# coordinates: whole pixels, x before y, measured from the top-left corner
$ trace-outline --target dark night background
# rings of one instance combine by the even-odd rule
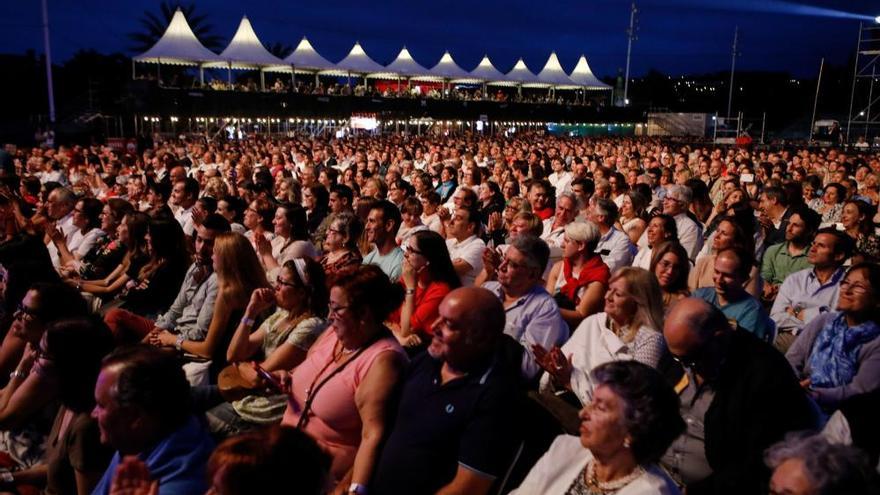
[[[820,58],[826,57],[826,69],[820,101],[820,114],[840,116],[846,114],[859,21],[880,14],[880,2],[866,0],[791,2],[771,0],[639,0],[639,34],[633,48],[631,98],[635,104],[677,110],[725,112],[734,25],[741,29],[734,111],[743,110],[756,117],[766,111],[774,129],[781,131],[808,120]],[[521,55],[534,73],[540,70],[551,51],[556,51],[566,71],[570,71],[580,54],[585,54],[597,76],[611,83],[625,64],[630,2],[622,0],[568,0],[543,2],[486,0],[475,2],[375,2],[344,0],[321,2],[198,0],[193,3],[225,45],[245,13],[264,43],[294,46],[305,34],[320,53],[336,63],[357,39],[376,62],[389,63],[404,44],[420,64],[431,68],[447,48],[461,67],[470,71],[485,53],[505,73]],[[49,0],[52,50],[59,116],[83,107],[98,108],[116,97],[130,75],[131,33],[140,31],[145,11],[160,14],[158,0]],[[45,73],[41,63],[43,50],[40,2],[4,0],[0,5],[0,89],[7,115],[0,122],[45,112]],[[701,86],[677,84],[681,80],[700,82]]]

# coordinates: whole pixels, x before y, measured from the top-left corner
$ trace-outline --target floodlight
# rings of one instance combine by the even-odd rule
[[[880,16],[876,16],[878,17],[875,17],[874,21],[879,24],[880,24]]]

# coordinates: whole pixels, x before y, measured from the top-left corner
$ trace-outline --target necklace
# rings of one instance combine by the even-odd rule
[[[638,466],[628,474],[613,480],[607,481],[599,481],[596,471],[596,463],[592,458],[587,464],[583,472],[584,482],[587,488],[593,493],[602,494],[614,493],[621,489],[645,473],[644,467]]]

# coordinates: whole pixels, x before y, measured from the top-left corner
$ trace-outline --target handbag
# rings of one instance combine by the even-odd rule
[[[236,401],[250,395],[261,395],[263,391],[259,383],[249,380],[242,376],[237,363],[232,363],[223,368],[219,373],[217,382],[219,391],[222,397],[228,402]]]

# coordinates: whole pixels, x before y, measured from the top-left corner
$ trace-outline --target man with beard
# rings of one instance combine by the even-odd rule
[[[376,247],[364,257],[363,264],[371,264],[379,266],[386,275],[393,281],[398,281],[402,273],[403,251],[396,243],[395,238],[402,220],[400,210],[390,202],[386,200],[381,200],[374,204],[369,212],[366,224],[365,231],[368,241]]]

